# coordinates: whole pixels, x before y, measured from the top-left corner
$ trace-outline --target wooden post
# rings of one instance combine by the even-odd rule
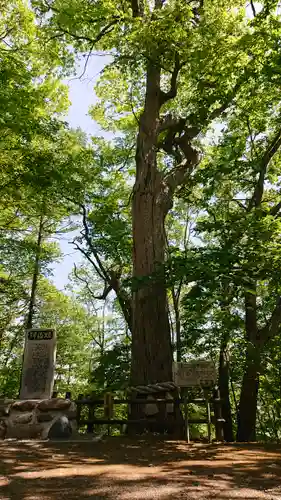
[[[129,405],[129,420],[135,420],[140,418],[140,414],[144,419],[145,415],[145,405],[142,403],[138,404],[134,403]],[[145,428],[145,424],[140,422],[139,423],[135,422],[133,423],[128,423],[128,435],[130,436],[134,436],[137,434],[141,434]],[[136,389],[133,389],[130,394],[130,400],[146,399],[146,395],[145,395],[138,393]]]
[[[94,419],[95,413],[95,409],[94,405],[89,405],[88,408],[88,418],[89,422],[87,425],[87,433],[89,433],[89,434],[94,432],[94,424],[92,420]],[[86,396],[91,400],[94,400],[94,392],[93,392],[89,395]]]
[[[77,429],[79,430],[80,423],[81,419],[81,405],[78,401],[83,399],[83,394],[79,394],[78,396],[77,407]]]
[[[159,421],[163,422],[163,427],[161,423],[160,432],[166,432],[170,429],[168,420],[167,415],[167,403],[165,402],[161,402],[156,405],[158,409],[158,413],[157,418],[158,416]],[[159,392],[152,395],[154,396],[156,400],[159,399],[165,399],[166,401],[166,392]],[[157,431],[157,426],[156,428],[156,433]]]
[[[214,406],[215,424],[216,432],[216,441],[224,441],[224,437],[223,428],[224,419],[222,417],[222,411],[220,399],[220,392],[218,387],[216,386],[213,392],[213,396],[214,400],[213,402]]]
[[[210,406],[209,397],[207,389],[204,389],[204,395],[206,406],[207,417],[208,435],[208,442],[211,443],[211,415]]]
[[[105,393],[104,398],[104,415],[105,419],[111,420],[113,417],[113,404],[112,393]],[[110,435],[110,422],[108,425],[108,435]]]
[[[188,410],[188,396],[186,390],[184,390],[184,396],[183,394],[184,404],[184,408],[185,426],[185,435],[188,443],[190,443],[190,431],[189,427]]]

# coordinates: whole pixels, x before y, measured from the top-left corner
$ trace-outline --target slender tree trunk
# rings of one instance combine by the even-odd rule
[[[255,426],[256,428],[257,407],[259,383],[260,359],[260,354],[259,349],[254,347],[250,342],[248,345],[246,359],[246,366],[243,378],[238,415],[238,420],[237,441],[242,442],[256,441],[256,433]]]
[[[247,342],[246,361],[239,403],[238,418],[237,441],[244,442],[255,441],[256,437],[255,429],[256,425],[257,406],[259,383],[260,359],[259,335],[257,323],[256,284],[253,288],[253,293],[245,293],[245,325]]]
[[[174,288],[172,288],[172,294],[173,304],[175,316],[176,339],[176,361],[179,362],[181,361],[181,324],[180,320],[179,303],[179,296],[176,292]]]
[[[222,416],[225,421],[223,427],[224,433],[224,437],[225,441],[230,442],[234,441],[232,417],[229,388],[230,384],[229,377],[229,363],[227,355],[228,333],[224,332],[222,337],[220,349],[219,368],[219,382],[220,396],[222,399]]]
[[[29,303],[28,312],[26,322],[26,328],[28,329],[32,328],[33,323],[34,309],[35,305],[36,297],[37,286],[40,268],[40,263],[41,251],[43,236],[43,215],[41,215],[39,223],[37,240],[35,257],[33,273],[32,281],[31,292]]]
[[[32,280],[31,291],[29,302],[27,315],[25,325],[25,329],[32,329],[33,325],[34,310],[36,299],[37,286],[40,269],[41,250],[43,238],[43,226],[44,228],[43,219],[43,215],[40,216],[38,231],[35,256],[33,272]],[[22,380],[22,368],[21,370],[20,385]],[[20,386],[19,395],[21,391],[21,384]]]
[[[164,264],[165,254],[165,241],[164,222],[168,209],[163,200],[162,173],[158,171],[156,157],[157,130],[159,118],[160,101],[160,70],[149,64],[147,75],[147,90],[144,111],[141,118],[137,143],[136,160],[136,180],[134,188],[132,213],[133,217],[133,274],[135,278],[141,278],[150,275],[156,271],[158,265]],[[159,278],[144,285],[140,284],[133,294],[133,316],[131,381],[133,385],[167,381],[172,380],[172,351],[165,284],[163,279]]]
[[[177,309],[175,313],[176,317],[176,348],[177,358],[177,362],[181,362],[181,356],[182,352],[181,345],[181,334],[180,321],[180,317],[178,307],[177,305]]]

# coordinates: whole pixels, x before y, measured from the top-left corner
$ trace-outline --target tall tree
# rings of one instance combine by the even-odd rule
[[[263,26],[271,19],[276,2],[266,3],[260,14],[252,21],[246,17],[244,7],[240,1],[210,1],[156,0],[152,2],[140,2],[114,3],[108,0],[92,3],[82,0],[71,2],[37,0],[32,3],[43,18],[46,39],[60,40],[64,52],[70,43],[79,51],[88,53],[95,49],[112,53],[113,61],[107,73],[108,82],[102,89],[111,87],[110,93],[111,105],[99,110],[103,120],[107,115],[107,126],[126,134],[129,128],[123,125],[130,115],[129,133],[135,147],[135,180],[132,197],[133,257],[133,277],[140,280],[156,272],[165,261],[165,239],[164,224],[176,192],[191,182],[194,171],[200,161],[199,148],[210,124],[231,111],[238,100],[245,102],[245,97],[259,90],[262,79],[260,74],[266,65],[270,66],[270,53],[264,58],[263,48],[268,39]],[[172,353],[165,281],[163,275],[133,291],[132,350],[132,384],[139,384],[172,380]],[[139,105],[133,109],[136,99]]]

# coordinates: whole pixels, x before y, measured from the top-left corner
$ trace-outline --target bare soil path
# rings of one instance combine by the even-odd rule
[[[167,500],[233,500],[237,499],[254,500],[258,499],[281,500],[281,447],[256,445],[207,445],[197,444],[189,445],[183,441],[135,440],[120,438],[109,438],[102,442],[25,442],[5,441],[0,444],[0,500],[89,500],[93,499],[116,500],[154,499]]]

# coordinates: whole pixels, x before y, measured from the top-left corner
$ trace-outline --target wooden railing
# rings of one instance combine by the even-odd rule
[[[143,399],[114,398],[111,393],[106,393],[103,399],[96,399],[93,397],[80,394],[78,398],[75,402],[77,406],[77,423],[79,428],[87,425],[87,432],[93,433],[95,426],[107,425],[109,435],[111,426],[123,425],[128,426],[133,425],[141,430],[154,424],[163,426],[169,428],[173,425],[172,421],[165,409],[171,404],[180,405],[184,416],[185,428],[185,435],[188,441],[190,440],[190,424],[207,424],[207,429],[208,441],[211,442],[211,429],[213,424],[215,428],[216,441],[223,441],[223,421],[221,411],[221,400],[218,393],[214,394],[211,398],[206,395],[201,398],[190,398],[184,395],[179,399],[154,398],[153,400]],[[157,404],[158,408],[164,409],[161,413],[163,420],[150,416],[144,418],[134,419],[130,417],[131,412],[130,409],[135,405],[144,406],[152,404]],[[204,406],[206,412],[204,418],[199,418],[189,417],[188,405],[191,403]],[[114,410],[117,405],[127,405],[127,418],[116,418]],[[97,417],[96,413],[96,408],[103,408],[103,417]]]

